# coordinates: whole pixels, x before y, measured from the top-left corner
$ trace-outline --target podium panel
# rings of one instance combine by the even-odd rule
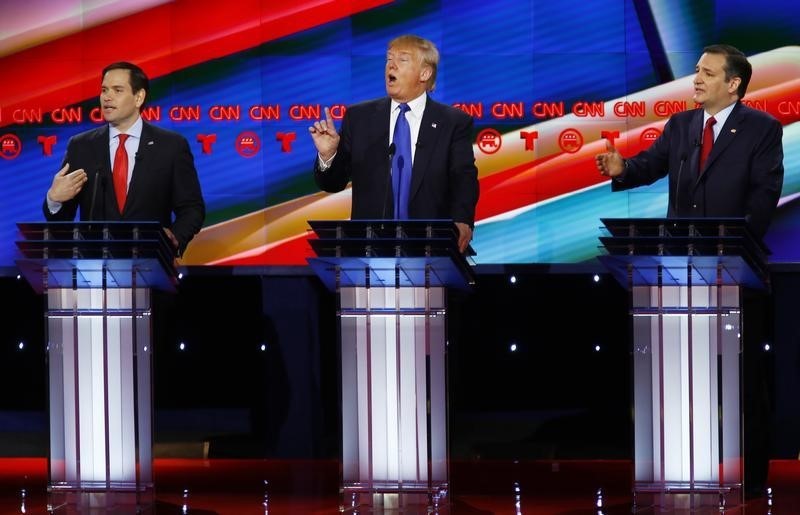
[[[49,509],[103,510],[118,513],[137,513],[154,502],[152,439],[152,361],[151,288],[173,290],[175,281],[168,244],[159,225],[147,223],[66,223],[18,224],[25,240],[17,243],[25,257],[17,263],[29,283],[45,297],[47,350],[49,423],[48,479]]]
[[[446,354],[446,300],[448,287],[469,288],[474,282],[470,267],[457,249],[457,230],[451,221],[359,221],[309,222],[319,238],[311,243],[319,257],[309,261],[312,267],[328,287],[337,292],[337,313],[340,324],[342,445],[341,478],[342,509],[398,510],[422,504],[432,508],[445,502],[449,486]]]
[[[743,220],[687,219],[670,220],[648,219],[602,220],[611,236],[600,238],[609,254],[599,258],[630,292],[633,337],[634,491],[636,505],[656,505],[664,509],[692,509],[704,506],[731,507],[743,503],[744,467],[741,393],[742,389],[742,287],[763,288],[766,283],[765,249],[752,240]]]
[[[427,492],[447,489],[447,445],[445,355],[445,293],[442,288],[348,288],[342,288],[340,310],[342,374],[343,486],[346,491],[363,492]]]

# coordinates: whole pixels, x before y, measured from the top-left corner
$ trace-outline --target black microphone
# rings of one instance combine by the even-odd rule
[[[384,194],[382,214],[382,219],[386,219],[387,200],[389,187],[392,182],[392,162],[394,155],[396,151],[396,146],[393,141],[388,148],[388,161],[389,165],[388,170],[388,174],[386,177],[386,184]]]
[[[101,167],[98,164],[94,177],[94,183],[93,183],[91,199],[88,221],[91,222],[94,220],[94,215],[98,184],[100,180]]]
[[[675,190],[675,196],[674,209],[676,217],[678,217],[678,202],[680,190],[680,186],[682,170],[684,164],[687,159],[688,155],[684,152],[681,157],[679,168],[677,175]]]

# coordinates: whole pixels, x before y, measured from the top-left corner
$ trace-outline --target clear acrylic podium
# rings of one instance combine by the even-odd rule
[[[633,339],[634,490],[636,506],[656,505],[664,509],[692,509],[706,506],[731,507],[743,502],[743,465],[742,382],[742,287],[761,289],[767,286],[766,249],[751,236],[742,219],[602,219],[608,235],[600,238],[608,254],[599,258],[621,284],[630,290]]]
[[[445,501],[449,483],[446,357],[446,288],[469,289],[475,282],[471,268],[457,247],[458,232],[452,221],[440,220],[378,221],[309,221],[318,238],[309,241],[318,257],[309,260],[311,267],[331,291],[337,292],[337,310],[340,326],[341,362],[341,416],[342,444],[341,479],[342,509],[409,510],[419,506],[434,507]]]
[[[122,513],[137,513],[153,503],[152,448],[152,382],[151,289],[174,291],[176,283],[172,247],[158,223],[111,222],[18,223],[23,240],[16,242],[23,257],[17,261],[18,268],[36,292],[45,296],[49,413],[48,506],[51,511],[70,510]]]

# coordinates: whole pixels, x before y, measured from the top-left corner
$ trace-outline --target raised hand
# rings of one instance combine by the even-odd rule
[[[610,141],[606,140],[606,152],[595,156],[596,165],[601,174],[612,178],[620,175],[624,169],[624,160],[620,154],[611,143]]]
[[[308,129],[310,133],[316,148],[321,158],[326,161],[335,155],[337,150],[340,138],[336,130],[329,108],[324,108],[325,118],[317,121]]]

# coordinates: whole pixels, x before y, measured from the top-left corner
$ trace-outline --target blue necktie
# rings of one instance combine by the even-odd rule
[[[393,139],[396,149],[392,164],[392,182],[394,195],[395,219],[408,219],[408,206],[412,169],[411,142],[410,128],[405,114],[410,109],[408,104],[403,103],[399,105],[400,112],[395,125]]]

